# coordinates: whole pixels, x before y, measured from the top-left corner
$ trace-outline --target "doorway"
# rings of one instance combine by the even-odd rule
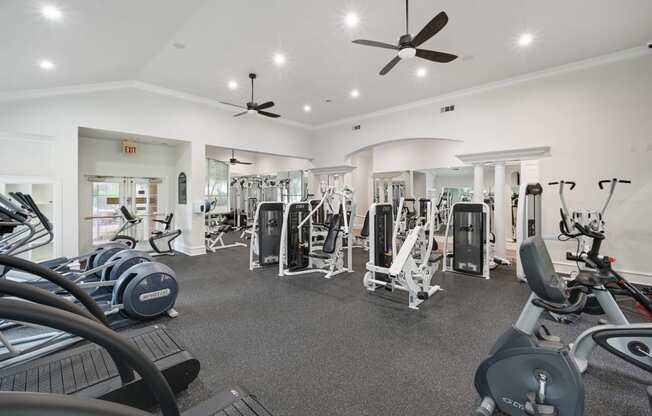
[[[111,240],[123,224],[124,219],[120,212],[120,207],[124,206],[135,216],[143,219],[141,223],[129,231],[130,235],[140,241],[144,240],[156,229],[156,224],[153,220],[159,213],[163,180],[162,178],[108,177],[88,177],[91,184],[91,216],[87,218],[91,223],[91,239],[93,247]]]

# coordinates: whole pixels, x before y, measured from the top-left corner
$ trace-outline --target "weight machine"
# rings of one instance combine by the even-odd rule
[[[516,254],[517,258],[517,278],[522,281],[526,280],[523,266],[521,260],[520,247],[527,238],[542,235],[541,223],[542,221],[542,197],[543,189],[540,183],[522,183],[519,189],[519,193],[516,199],[517,204],[516,211],[515,229],[517,246]],[[511,200],[514,201],[514,196]]]
[[[324,191],[321,201],[314,207],[308,202],[294,202],[287,204],[284,213],[279,254],[279,276],[294,275],[318,272],[324,273],[326,279],[345,272],[353,272],[352,263],[352,247],[353,241],[350,225],[351,214],[347,208],[354,209],[353,198],[353,191],[345,186],[341,191],[337,191],[335,186],[329,186]],[[313,227],[312,220],[314,215],[318,213],[322,207],[330,210],[331,215],[327,218],[328,231],[321,247],[313,246]],[[344,264],[344,252],[346,248],[346,268]]]
[[[252,232],[250,242],[249,269],[253,270],[278,263],[285,204],[281,202],[260,202],[256,209],[252,226]]]
[[[395,259],[396,247],[395,237],[397,230],[397,224],[402,216],[401,211],[397,212],[396,221],[392,225],[392,204],[372,204],[369,211],[369,260],[366,264],[367,271],[363,279],[363,285],[369,292],[373,292],[381,286],[390,291],[397,289],[408,292],[408,301],[410,309],[418,309],[420,304],[442,289],[439,285],[431,285],[432,277],[439,267],[441,256],[433,261],[431,256],[434,245],[434,228],[436,213],[434,199],[425,206],[427,211],[425,223],[419,222],[409,231]],[[403,207],[404,199],[399,201],[399,207]]]
[[[223,249],[237,247],[246,247],[246,244],[239,241],[237,241],[227,245],[224,241],[224,236],[228,233],[236,229],[235,225],[228,222],[226,214],[217,214],[212,212],[216,206],[216,201],[207,201],[204,203],[205,209],[205,223],[206,227],[205,236],[205,246],[207,251],[214,252]],[[237,218],[237,216],[232,218]]]
[[[489,206],[484,203],[458,202],[452,206],[445,233],[443,253],[444,253],[444,271],[450,271],[482,277],[486,279],[490,279],[490,270],[497,267],[490,250],[490,215]],[[451,249],[449,238],[453,240]]]

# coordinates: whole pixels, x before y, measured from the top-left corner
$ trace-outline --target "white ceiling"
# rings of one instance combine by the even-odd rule
[[[249,99],[247,72],[258,72],[257,101],[275,100],[276,110],[287,119],[314,125],[374,111],[478,85],[642,45],[652,39],[652,0],[557,0],[535,1],[513,0],[411,0],[411,32],[415,33],[440,10],[446,10],[450,19],[448,26],[422,47],[459,54],[462,58],[450,64],[438,64],[417,60],[400,62],[389,75],[382,77],[377,73],[392,57],[392,51],[350,44],[352,39],[363,38],[395,43],[404,30],[404,0],[261,0],[257,1],[189,0],[51,0],[65,12],[62,22],[45,21],[38,12],[43,2],[34,0],[0,0],[0,92],[134,79],[214,99],[242,103]],[[349,10],[356,10],[363,21],[355,31],[344,27],[342,17]],[[515,47],[515,38],[526,30],[535,34],[535,41],[527,50]],[[277,68],[270,59],[277,50],[286,53],[289,62],[282,68]],[[46,73],[37,67],[38,59],[52,59],[58,67]],[[417,79],[413,74],[418,65],[426,66],[429,72],[425,79]],[[235,78],[240,84],[238,91],[230,91],[225,84]],[[356,100],[350,98],[349,91],[357,87],[362,95]],[[303,104],[312,105],[312,113],[302,111]],[[185,43],[185,49],[174,48],[173,43]]]

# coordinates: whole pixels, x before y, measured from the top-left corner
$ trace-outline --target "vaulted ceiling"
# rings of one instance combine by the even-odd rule
[[[248,72],[257,72],[256,101],[275,100],[275,110],[285,118],[307,124],[317,125],[346,117],[374,111],[494,81],[643,45],[652,39],[652,0],[558,0],[536,1],[512,0],[410,0],[410,32],[416,34],[435,14],[445,9],[450,19],[448,25],[422,47],[458,54],[461,58],[449,64],[430,63],[416,59],[402,62],[384,78],[378,72],[393,56],[393,51],[354,45],[350,40],[363,38],[395,43],[405,31],[404,0],[94,0],[0,0],[0,92],[126,80],[138,80],[212,99],[245,104],[249,97]],[[46,2],[61,9],[63,18],[55,22],[44,19],[40,10]],[[357,28],[346,27],[343,16],[353,11],[361,18]],[[518,47],[516,40],[522,33],[532,33],[534,41],[528,48]],[[282,67],[276,66],[271,57],[279,51],[288,59]],[[44,58],[56,64],[54,70],[44,71],[37,64]],[[418,66],[428,69],[423,79],[414,75]],[[231,91],[226,85],[231,79],[238,82],[239,88]],[[358,89],[361,95],[355,99],[350,96],[351,89]],[[303,105],[311,105],[311,113],[304,112]]]

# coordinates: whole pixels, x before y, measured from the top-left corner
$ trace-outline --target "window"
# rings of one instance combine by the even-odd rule
[[[212,159],[207,159],[207,185],[205,194],[207,199],[216,201],[216,208],[225,210],[228,209],[229,175],[229,165],[224,162]]]

